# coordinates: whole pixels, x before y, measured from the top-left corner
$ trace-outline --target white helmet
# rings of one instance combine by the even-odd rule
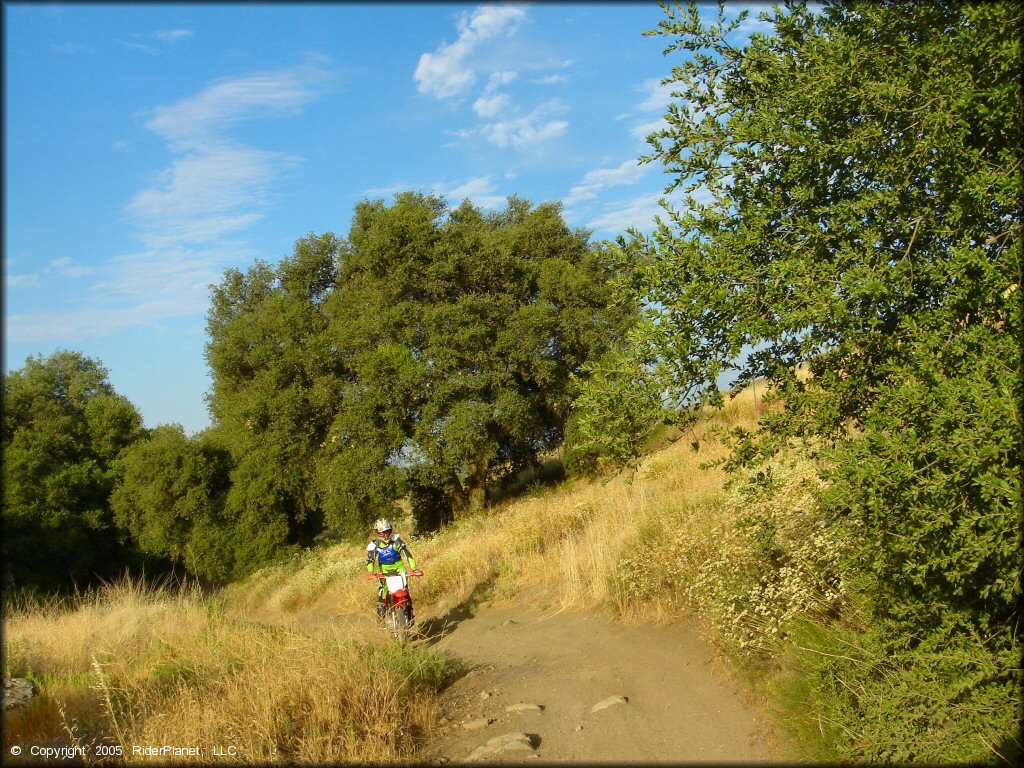
[[[392,531],[392,525],[387,519],[381,518],[376,521],[375,525],[375,529],[378,535],[383,538],[389,536]]]

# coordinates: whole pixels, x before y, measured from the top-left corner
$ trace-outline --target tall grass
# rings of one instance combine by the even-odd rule
[[[402,531],[426,576],[412,584],[417,605],[442,613],[479,596],[482,586],[490,599],[513,598],[523,591],[544,590],[550,603],[564,608],[613,604],[627,617],[641,609],[668,618],[678,606],[640,606],[623,598],[619,580],[620,562],[634,551],[639,529],[673,519],[678,510],[713,505],[721,498],[725,472],[706,465],[728,453],[712,431],[717,426],[754,428],[764,410],[763,388],[756,398],[749,388],[730,400],[725,409],[643,460],[637,471],[591,481],[580,479],[569,480],[541,495],[534,494],[501,503],[483,513],[458,520],[433,535]],[[370,608],[374,591],[362,578],[363,548],[360,544],[343,544],[303,553],[291,564],[268,568],[226,592],[230,607],[282,623],[304,611],[326,613],[367,612]]]
[[[729,477],[715,462],[728,456],[715,428],[755,428],[765,411],[764,390],[747,389],[686,434],[673,433],[631,473],[595,480],[573,479],[547,491],[511,499],[429,535],[402,529],[426,576],[412,584],[419,618],[443,617],[480,599],[537,601],[558,608],[608,606],[624,621],[665,621],[685,613],[698,618],[708,636],[767,694],[777,718],[805,758],[834,761],[873,759],[994,760],[1015,748],[1010,732],[1019,721],[1020,691],[1010,678],[1019,661],[991,659],[983,648],[927,649],[912,658],[888,658],[872,645],[869,613],[840,567],[843,541],[815,504],[817,469],[798,449],[785,452],[756,472]],[[188,587],[153,590],[127,580],[68,604],[18,605],[7,613],[5,673],[34,677],[45,693],[32,706],[5,717],[5,751],[14,740],[137,743],[234,746],[237,762],[387,762],[413,759],[439,715],[436,693],[444,681],[446,658],[427,649],[375,645],[355,640],[342,616],[372,617],[375,587],[365,581],[363,544],[347,543],[308,551],[230,587],[213,600]]]
[[[192,589],[152,589],[127,579],[81,599],[73,606],[18,607],[7,615],[5,674],[30,677],[45,693],[30,706],[5,717],[5,752],[14,744],[54,741],[93,746],[103,743],[120,746],[132,761],[166,761],[166,756],[131,755],[132,745],[196,746],[205,751],[195,761],[302,762],[398,761],[411,759],[438,717],[436,694],[446,670],[445,657],[427,649],[362,643],[338,634],[314,636],[261,623],[229,618],[219,606]],[[221,747],[226,755],[214,758],[213,747]]]
[[[728,476],[713,463],[729,453],[712,431],[714,427],[755,429],[766,406],[747,389],[708,421],[643,459],[636,473],[593,482],[570,481],[547,493],[501,504],[487,514],[458,521],[435,536],[409,538],[428,576],[415,589],[418,603],[440,614],[478,598],[501,599],[542,592],[547,603],[563,607],[609,605],[625,620],[666,620],[685,613],[698,617],[708,635],[759,690],[767,690],[770,705],[797,755],[818,761],[901,760],[996,762],[1020,750],[1012,736],[1020,722],[1019,660],[996,659],[982,647],[932,649],[892,658],[873,643],[868,609],[842,569],[843,538],[814,502],[819,485],[817,467],[797,448],[784,452],[755,472]],[[264,574],[261,603],[268,614],[332,605],[346,609],[369,610],[372,596],[358,578],[361,549],[340,547],[311,554],[301,568]]]

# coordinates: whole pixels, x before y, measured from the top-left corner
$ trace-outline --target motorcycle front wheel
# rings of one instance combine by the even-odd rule
[[[392,636],[397,641],[403,643],[408,642],[409,634],[408,618],[403,606],[390,609],[388,617],[388,626]]]

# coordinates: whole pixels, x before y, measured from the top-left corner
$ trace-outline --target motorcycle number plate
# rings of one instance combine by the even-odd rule
[[[406,584],[404,575],[399,574],[394,575],[389,575],[385,577],[388,591],[393,593],[405,589]]]

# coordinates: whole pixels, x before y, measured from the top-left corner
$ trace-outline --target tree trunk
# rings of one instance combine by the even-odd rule
[[[454,519],[462,519],[470,508],[470,494],[456,476],[450,484],[451,491],[450,495],[452,504],[452,515]]]
[[[472,467],[472,471],[469,481],[469,507],[470,511],[477,511],[484,508],[486,499],[486,487],[489,461],[485,456],[476,462]]]

